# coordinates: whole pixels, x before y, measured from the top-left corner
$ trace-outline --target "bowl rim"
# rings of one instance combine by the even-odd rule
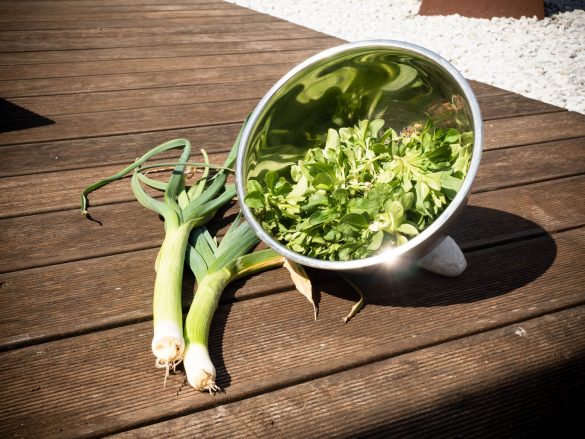
[[[259,102],[245,123],[240,142],[236,162],[236,186],[239,206],[244,216],[259,238],[267,245],[283,256],[300,264],[316,268],[332,270],[354,270],[391,262],[420,247],[444,226],[466,200],[478,170],[482,152],[483,136],[483,124],[479,105],[470,84],[453,65],[436,53],[423,47],[403,41],[382,39],[376,39],[347,43],[324,50],[298,64],[275,83]],[[244,201],[246,193],[243,166],[251,134],[265,106],[280,89],[290,80],[309,67],[326,60],[356,49],[375,49],[377,48],[400,49],[426,58],[434,62],[450,75],[460,87],[471,111],[474,133],[474,141],[470,166],[462,186],[455,197],[443,212],[426,228],[418,235],[403,244],[366,258],[347,261],[333,261],[309,257],[293,251],[280,243],[264,230]]]

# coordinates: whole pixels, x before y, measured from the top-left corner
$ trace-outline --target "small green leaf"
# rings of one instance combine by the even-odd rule
[[[452,176],[444,172],[441,175],[441,186],[444,193],[448,199],[452,200],[455,196],[459,190],[463,182],[463,180]]]
[[[397,230],[402,233],[411,236],[415,236],[419,233],[417,229],[412,225],[408,223],[404,223],[399,226]]]
[[[449,128],[446,132],[446,134],[444,140],[447,143],[457,143],[461,140],[461,136],[459,131],[458,130],[453,128]]]
[[[364,198],[355,198],[348,201],[347,211],[353,213],[367,213],[371,214],[379,209],[380,205],[374,201]]]
[[[379,230],[372,235],[371,240],[367,247],[368,250],[372,251],[376,251],[381,245],[383,241],[384,235],[383,230]]]
[[[275,185],[278,180],[278,173],[274,171],[269,171],[265,174],[264,179],[265,183],[268,189],[271,191],[273,190]]]
[[[318,189],[325,189],[323,190],[333,189],[334,184],[333,180],[329,174],[322,172],[315,176],[312,182],[313,186]]]
[[[335,162],[339,156],[340,146],[340,141],[339,136],[336,130],[330,129],[329,128],[328,132],[326,144],[323,153],[326,158],[331,162]]]
[[[351,213],[346,215],[339,221],[343,224],[347,224],[359,229],[367,228],[369,223],[368,222],[364,215],[355,213]]]
[[[252,192],[247,194],[244,200],[245,204],[249,207],[253,209],[261,209],[265,207],[264,204],[264,196],[261,192],[255,191],[257,192]]]
[[[254,179],[249,179],[247,183],[247,192],[251,193],[254,192],[263,192],[263,188],[261,184],[257,181]]]

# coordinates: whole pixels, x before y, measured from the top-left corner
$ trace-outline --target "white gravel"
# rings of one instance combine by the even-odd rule
[[[546,16],[542,21],[535,18],[512,19],[508,18],[476,19],[457,16],[418,16],[420,0],[295,0],[227,0],[234,3],[349,41],[355,41],[374,38],[383,38],[407,41],[423,46],[434,51],[450,61],[468,78],[477,80],[539,100],[585,114],[585,0],[545,0]]]

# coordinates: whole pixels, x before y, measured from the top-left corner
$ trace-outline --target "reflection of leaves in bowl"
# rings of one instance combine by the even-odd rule
[[[413,111],[405,102],[427,92],[429,85],[416,69],[408,64],[379,59],[379,55],[367,55],[355,60],[350,59],[343,64],[305,74],[303,78],[296,80],[287,91],[276,95],[270,111],[259,124],[259,128],[254,137],[254,152],[279,145],[305,145],[305,149],[313,141],[322,139],[329,127],[336,126],[352,126],[362,119],[371,119],[383,117],[396,129],[401,130],[405,125],[406,121],[415,117],[424,122],[424,114],[419,110]],[[399,100],[403,101],[398,112],[394,104]],[[259,157],[255,157],[257,166],[261,166]],[[256,175],[262,171],[250,171]]]

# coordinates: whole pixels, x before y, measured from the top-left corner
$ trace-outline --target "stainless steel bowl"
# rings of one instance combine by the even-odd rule
[[[277,82],[260,101],[244,127],[237,159],[236,182],[239,200],[245,199],[247,178],[260,175],[267,170],[284,170],[304,155],[311,138],[325,134],[328,129],[354,125],[358,120],[381,118],[398,132],[415,123],[424,123],[429,114],[438,126],[451,126],[474,134],[473,154],[468,174],[458,194],[438,218],[420,234],[401,246],[387,248],[372,257],[349,261],[330,261],[311,258],[292,251],[274,239],[261,225],[250,209],[241,200],[240,205],[245,217],[262,241],[286,257],[306,266],[336,270],[350,270],[368,267],[399,259],[416,260],[432,250],[444,237],[465,206],[468,195],[479,166],[482,147],[482,119],[475,95],[466,80],[449,62],[429,50],[409,43],[387,40],[373,40],[346,44],[326,50],[308,59],[293,69]]]

